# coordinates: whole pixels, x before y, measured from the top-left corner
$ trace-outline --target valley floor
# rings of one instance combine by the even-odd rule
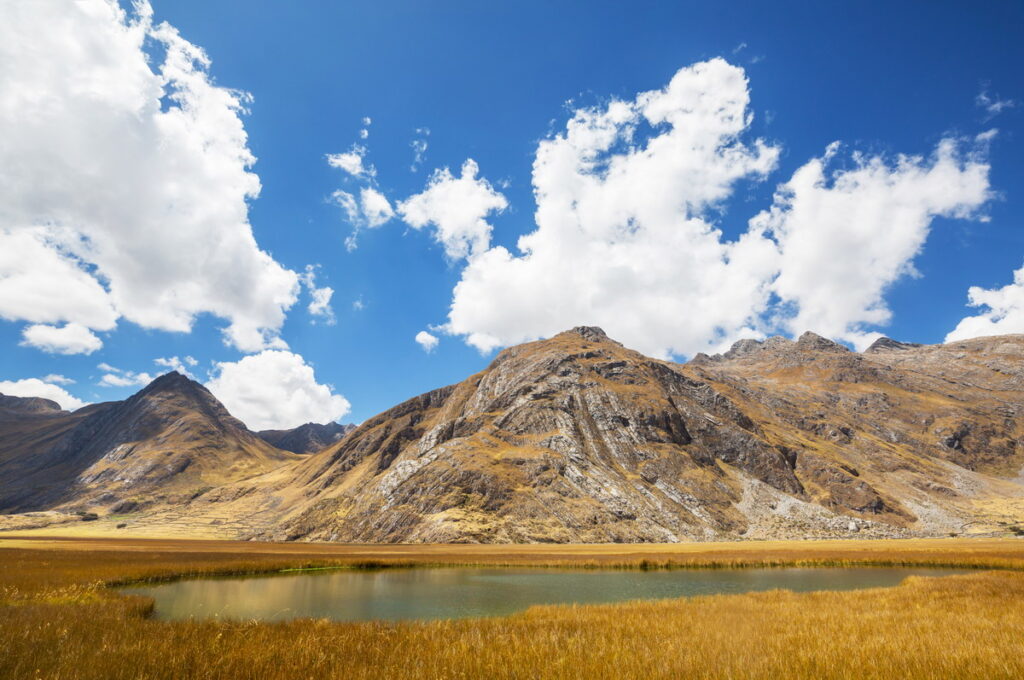
[[[0,538],[0,678],[596,678],[686,677],[691,678],[1005,678],[1024,677],[1024,539],[931,539],[888,541],[781,541],[655,545],[348,545],[22,536]],[[911,578],[896,588],[798,594],[782,591],[581,607],[542,606],[505,618],[413,623],[338,623],[304,620],[273,624],[223,621],[165,622],[148,619],[152,601],[117,594],[106,585],[205,574],[265,573],[303,566],[420,566],[443,564],[491,564],[637,568],[811,565],[937,565],[980,568],[979,573],[939,578]]]

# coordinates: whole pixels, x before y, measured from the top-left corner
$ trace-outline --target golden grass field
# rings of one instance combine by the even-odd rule
[[[982,539],[715,543],[672,545],[393,546],[241,543],[222,541],[26,538],[0,538],[0,678],[20,678],[780,678],[1024,678],[1024,539]],[[116,593],[106,585],[200,574],[261,573],[300,566],[367,565],[489,564],[638,568],[782,565],[934,565],[999,569],[943,578],[911,578],[896,588],[796,594],[785,591],[579,607],[546,605],[504,618],[404,623],[338,623],[310,620],[275,623],[210,621],[164,622],[148,619],[151,601]]]

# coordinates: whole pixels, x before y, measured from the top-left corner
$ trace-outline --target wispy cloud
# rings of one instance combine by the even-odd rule
[[[985,86],[975,99],[976,105],[984,110],[986,114],[985,119],[986,121],[998,115],[1006,110],[1016,107],[1018,103],[1014,100],[1010,99],[1004,99],[995,94],[988,91],[987,86]]]
[[[417,172],[425,159],[425,155],[428,148],[428,143],[427,138],[430,134],[430,129],[425,127],[415,129],[417,137],[409,143],[412,148],[414,153],[414,159],[410,167],[411,172]]]

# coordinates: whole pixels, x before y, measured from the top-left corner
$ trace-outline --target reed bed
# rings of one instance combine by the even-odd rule
[[[0,678],[289,678],[1024,678],[1024,541],[994,540],[708,544],[701,546],[289,546],[179,541],[0,541]],[[343,623],[309,620],[274,623],[215,621],[163,622],[150,619],[151,600],[114,593],[109,584],[203,575],[262,573],[298,568],[444,565],[670,568],[811,565],[887,565],[966,567],[999,569],[943,578],[911,578],[896,588],[798,594],[782,591],[592,606],[543,606],[510,617],[415,623]]]

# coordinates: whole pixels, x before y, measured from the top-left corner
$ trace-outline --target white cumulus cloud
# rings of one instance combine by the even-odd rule
[[[328,154],[326,157],[327,163],[332,167],[340,169],[354,177],[374,177],[376,174],[376,169],[371,165],[364,165],[364,158],[367,152],[367,147],[360,145],[354,144],[349,151],[335,154]]]
[[[22,345],[34,347],[53,354],[90,354],[102,347],[102,341],[89,328],[77,323],[68,323],[61,327],[44,324],[36,324],[26,327],[22,334]]]
[[[72,411],[88,404],[75,397],[62,388],[50,381],[46,381],[36,378],[29,378],[14,381],[6,380],[0,381],[0,394],[22,397],[38,397],[52,400],[58,403],[63,409]]]
[[[389,201],[382,193],[371,187],[363,187],[360,192],[360,202],[362,214],[365,220],[366,227],[374,228],[383,225],[394,216],[394,211]]]
[[[437,347],[439,340],[436,336],[426,331],[420,331],[415,337],[415,341],[422,347],[425,352],[430,353]]]
[[[386,196],[372,187],[367,186],[360,189],[359,197],[341,189],[335,190],[332,194],[331,198],[343,211],[352,230],[345,240],[347,250],[352,251],[358,246],[358,234],[363,227],[376,228],[388,222],[394,215],[394,210]]]
[[[496,191],[486,179],[476,177],[480,169],[474,160],[470,159],[463,164],[460,177],[455,177],[448,168],[437,170],[431,177],[425,190],[399,203],[398,211],[406,223],[416,229],[432,226],[434,239],[444,247],[446,256],[454,260],[473,256],[486,250],[490,242],[491,226],[485,219],[492,212],[501,212],[508,206],[507,201],[503,195]]]
[[[308,422],[324,422],[335,421],[350,411],[350,404],[343,396],[334,393],[331,386],[318,383],[312,367],[300,355],[285,351],[269,350],[245,357],[236,362],[221,362],[216,365],[216,376],[205,385],[226,407],[232,414],[254,430],[292,428]]]
[[[44,382],[62,385],[75,384],[75,380],[59,374],[49,374],[40,379]]]
[[[145,387],[157,377],[145,372],[136,372],[117,368],[105,363],[102,363],[97,366],[106,373],[99,380],[98,385],[106,387]],[[154,360],[157,365],[163,366],[163,359]]]
[[[1024,266],[1014,272],[1013,282],[1001,288],[987,289],[975,286],[969,289],[968,296],[970,306],[988,308],[977,315],[965,317],[944,339],[948,342],[976,337],[1006,334],[1024,333]]]
[[[142,0],[128,13],[114,0],[6,2],[0,33],[0,241],[0,317],[37,323],[69,322],[106,331],[121,317],[148,328],[188,332],[196,316],[205,312],[226,320],[225,339],[245,352],[282,344],[277,334],[297,293],[297,277],[258,247],[248,220],[247,200],[257,197],[260,188],[242,119],[249,96],[212,83],[207,55],[166,23],[153,25],[150,5]],[[143,46],[157,46],[152,61]]]
[[[154,359],[154,364],[168,371],[176,371],[194,380],[195,376],[189,371],[189,367],[193,367],[197,364],[196,360],[189,356],[187,356],[182,359],[177,356],[163,357]]]
[[[772,233],[780,248],[779,273],[771,289],[786,303],[794,303],[795,313],[781,317],[782,326],[795,335],[808,329],[833,338],[845,340],[863,350],[879,334],[865,329],[887,324],[892,316],[883,298],[887,288],[904,275],[914,275],[913,260],[922,249],[935,216],[970,218],[990,197],[988,165],[970,151],[965,153],[954,139],[944,139],[931,157],[901,156],[888,163],[882,157],[854,154],[852,168],[830,171],[826,169],[839,147],[833,144],[822,158],[813,159],[796,171],[790,181],[780,186],[772,208],[751,220],[754,226]]]
[[[455,289],[446,331],[463,336],[481,351],[550,335],[577,324],[597,324],[628,345],[655,355],[695,352],[724,337],[744,331],[765,305],[777,255],[774,245],[757,232],[726,242],[708,216],[731,193],[734,183],[743,178],[761,179],[775,167],[779,150],[761,140],[744,141],[743,135],[750,122],[747,83],[743,70],[718,59],[681,69],[664,89],[641,93],[632,101],[613,100],[604,107],[578,109],[562,132],[540,142],[533,165],[537,229],[519,238],[517,255],[502,247],[486,249],[468,263]]]
[[[319,265],[307,265],[301,279],[303,284],[309,292],[310,300],[307,309],[310,314],[321,319],[328,325],[334,325],[336,321],[334,311],[330,304],[334,291],[331,287],[317,287],[316,282],[316,273]]]
[[[539,142],[533,165],[536,229],[518,239],[516,252],[491,244],[487,213],[504,209],[504,201],[468,162],[461,179],[444,170],[435,173],[426,191],[397,204],[403,219],[416,228],[432,225],[449,258],[467,257],[443,329],[482,351],[548,336],[575,325],[598,324],[627,345],[660,357],[716,350],[741,337],[763,337],[767,332],[812,330],[862,346],[877,334],[871,328],[889,322],[884,293],[896,280],[915,273],[913,264],[936,217],[985,219],[980,212],[991,196],[985,152],[993,131],[971,140],[943,139],[929,157],[850,154],[845,168],[832,169],[840,147],[832,144],[821,158],[812,159],[779,186],[772,206],[750,220],[745,231],[729,240],[717,225],[740,180],[763,181],[776,168],[780,147],[750,136],[750,95],[745,71],[719,58],[680,69],[666,87],[596,107],[576,109],[563,131]],[[454,184],[486,186],[490,201],[467,201]]]
[[[86,271],[84,263],[69,252],[46,227],[17,227],[0,227],[0,319],[50,324],[65,321],[100,330],[114,329],[119,315],[107,291],[96,278]],[[3,220],[4,207],[0,205],[0,220]],[[5,173],[0,167],[0,177]]]

